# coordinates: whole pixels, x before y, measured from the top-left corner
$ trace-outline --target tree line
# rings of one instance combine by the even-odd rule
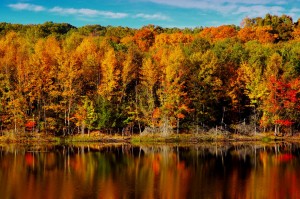
[[[100,130],[107,133],[131,131],[137,133],[146,130],[168,134],[174,130],[191,132],[200,129],[207,129],[218,126],[232,130],[240,123],[252,125],[254,131],[273,130],[277,132],[292,132],[299,129],[300,89],[300,20],[294,23],[292,18],[285,15],[279,16],[267,14],[264,18],[246,18],[242,21],[241,26],[227,25],[212,27],[189,29],[167,28],[151,25],[145,26],[139,29],[94,25],[77,28],[69,24],[60,24],[49,22],[37,25],[27,25],[0,23],[0,120],[1,129],[17,132],[24,130],[29,121],[34,122],[38,131],[55,133],[57,135],[89,132],[91,130]]]

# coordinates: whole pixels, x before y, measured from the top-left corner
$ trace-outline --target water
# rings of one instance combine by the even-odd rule
[[[168,199],[203,198],[207,199],[228,198],[255,198],[300,198],[300,145],[291,143],[275,143],[271,144],[257,143],[209,143],[200,145],[182,146],[172,145],[144,146],[90,144],[83,145],[53,146],[4,145],[0,146],[0,199],[72,199],[91,198],[104,199],[123,198]]]

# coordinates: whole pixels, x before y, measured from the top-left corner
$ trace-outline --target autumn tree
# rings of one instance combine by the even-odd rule
[[[214,27],[203,28],[205,29],[199,33],[200,37],[206,38],[211,40],[214,42],[218,40],[220,40],[228,38],[232,38],[237,36],[237,31],[234,26],[223,25],[222,26]]]
[[[218,75],[218,69],[217,58],[214,53],[210,50],[206,51],[208,52],[203,53],[199,52],[195,52],[190,55],[189,59],[191,63],[191,70],[189,76],[190,79],[187,80],[187,84],[190,89],[188,94],[191,100],[191,105],[194,110],[192,120],[197,126],[200,125],[202,126],[207,125],[211,122],[216,122],[217,118],[216,117],[217,113],[214,107],[218,102],[221,90],[222,82]]]
[[[241,28],[230,25],[194,29],[166,28],[150,25],[137,29],[122,27],[92,25],[76,28],[68,24],[58,24],[50,22],[37,25],[28,25],[0,23],[0,106],[1,128],[18,132],[25,129],[26,123],[33,120],[37,123],[37,131],[64,134],[96,129],[108,132],[123,132],[139,128],[140,133],[144,128],[162,132],[166,135],[176,128],[192,129],[199,126],[206,128],[237,123],[241,121],[258,124],[259,120],[264,129],[280,128],[286,131],[288,122],[293,128],[297,127],[298,122],[298,77],[300,73],[300,49],[298,39],[299,22],[293,23],[292,18],[284,15],[278,16],[269,14],[264,17],[250,18],[244,19]],[[273,102],[278,108],[271,109]]]
[[[170,132],[170,128],[177,126],[177,131],[178,133],[180,119],[184,118],[186,113],[190,110],[188,109],[189,100],[187,94],[184,90],[185,85],[183,80],[188,70],[185,65],[185,59],[186,59],[180,46],[176,46],[171,52],[168,48],[164,51],[161,61],[162,70],[161,83],[161,87],[158,91],[158,95],[160,102],[160,107],[161,113],[160,117],[161,121],[161,127],[163,135],[167,136]]]
[[[242,93],[241,89],[238,83],[236,83],[238,78],[237,71],[243,59],[246,59],[246,52],[243,47],[242,44],[232,39],[229,39],[216,42],[212,50],[215,55],[217,59],[217,77],[221,80],[222,84],[221,92],[219,92],[218,99],[219,103],[216,107],[219,113],[218,120],[222,125],[228,124],[231,122],[237,122],[242,119],[244,119],[245,110],[243,105],[244,103],[244,97]]]
[[[54,37],[50,37],[46,39],[41,39],[35,44],[34,51],[35,53],[30,57],[31,73],[30,81],[29,94],[31,103],[37,108],[34,111],[37,117],[39,129],[54,131],[59,131],[60,122],[57,120],[61,111],[61,106],[58,99],[61,95],[58,85],[58,81],[57,71],[59,71],[59,62],[62,53],[60,45],[58,41]]]
[[[78,128],[78,129],[81,128],[81,133],[84,134],[86,127],[88,130],[88,134],[90,134],[90,129],[91,131],[94,127],[94,122],[96,122],[97,118],[97,114],[96,114],[94,105],[93,101],[92,101],[86,97],[82,97],[84,98],[78,103],[77,108],[75,111],[74,118],[71,119],[74,119]],[[79,130],[77,131],[79,132]]]
[[[139,127],[139,131],[141,132],[141,118],[139,108],[139,99],[138,86],[140,79],[140,67],[142,64],[142,54],[140,53],[135,45],[131,45],[128,49],[124,60],[122,65],[121,80],[120,87],[121,99],[121,103],[125,105],[125,110],[123,114],[126,118],[123,125],[132,126],[136,123]]]
[[[290,16],[284,15],[280,16],[274,15],[269,14],[266,14],[264,18],[258,17],[250,19],[251,18],[245,18],[242,23],[243,27],[249,28],[250,27],[256,27],[259,31],[261,33],[265,33],[265,27],[271,35],[270,36],[264,35],[264,37],[268,37],[267,41],[271,41],[271,37],[275,39],[271,42],[278,41],[285,41],[289,40],[292,36],[293,26],[293,20]],[[258,32],[257,35],[259,35]],[[263,40],[266,41],[266,39]]]
[[[193,37],[190,35],[189,34],[177,33],[169,34],[164,33],[157,35],[155,38],[155,47],[159,47],[158,48],[165,45],[175,45],[175,46],[179,44],[187,44],[192,42],[193,41]]]
[[[293,80],[289,81],[282,79],[275,78],[274,76],[271,76],[269,80],[268,89],[269,92],[268,96],[264,102],[265,117],[271,122],[269,123],[274,125],[274,134],[277,135],[280,131],[280,127],[288,127],[290,128],[293,124],[297,120],[299,116],[298,112],[300,107],[299,104],[300,82],[298,78]]]
[[[3,86],[1,93],[2,103],[2,114],[6,115],[4,123],[8,121],[6,120],[11,120],[12,126],[9,127],[15,130],[14,131],[16,134],[24,125],[29,107],[26,101],[26,96],[24,96],[25,93],[28,94],[29,74],[30,72],[28,59],[29,53],[28,49],[30,46],[25,40],[14,32],[9,32],[5,37],[0,40],[0,60],[1,82]]]
[[[155,35],[154,30],[149,27],[146,26],[136,32],[134,36],[133,40],[141,50],[142,51],[148,51],[149,49],[153,44],[155,40]]]
[[[102,71],[100,83],[98,90],[98,93],[105,98],[109,100],[113,100],[112,99],[116,94],[117,88],[119,84],[118,83],[120,79],[120,74],[121,72],[118,66],[117,57],[116,59],[116,54],[113,48],[109,47],[108,48],[104,56],[103,60],[101,64],[101,71]]]
[[[106,46],[106,50],[101,64],[101,78],[100,83],[98,87],[98,100],[105,102],[106,106],[101,106],[101,108],[112,108],[114,105],[114,110],[102,110],[104,115],[108,116],[113,121],[109,121],[110,127],[115,127],[120,124],[118,123],[121,116],[121,110],[120,112],[122,94],[120,91],[121,69],[119,61],[117,59],[117,52],[110,46]],[[113,115],[107,115],[108,113]]]
[[[157,92],[160,73],[160,71],[157,66],[156,63],[151,56],[147,56],[149,57],[144,58],[141,69],[140,73],[141,77],[141,82],[139,88],[139,108],[142,115],[143,121],[144,124],[153,128],[157,126],[157,117],[153,117],[155,116],[154,112],[158,107],[157,101],[158,101],[156,93]]]

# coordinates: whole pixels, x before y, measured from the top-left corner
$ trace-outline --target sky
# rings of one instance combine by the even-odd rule
[[[296,22],[300,17],[300,0],[1,0],[0,5],[0,22],[27,24],[38,24],[50,21],[58,23],[69,23],[77,27],[86,25],[99,24],[105,27],[109,25],[136,28],[151,24],[169,28],[175,27],[182,28],[188,28],[214,26],[229,24],[241,25],[240,24],[244,17],[263,17],[268,13],[275,15],[280,15],[285,14],[291,16]]]

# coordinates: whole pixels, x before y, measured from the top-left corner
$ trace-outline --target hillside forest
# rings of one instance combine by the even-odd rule
[[[297,22],[287,15],[278,16],[268,14],[264,17],[245,18],[239,26],[231,25],[224,25],[216,27],[200,27],[191,29],[165,28],[153,25],[145,26],[139,29],[96,25],[89,25],[77,28],[69,24],[48,22],[42,24],[28,25],[0,23],[0,123],[1,131],[22,132],[33,127],[35,132],[44,132],[62,135],[85,133],[95,130],[107,133],[128,133],[155,132],[167,135],[173,132],[191,132],[209,131],[210,128],[242,133],[273,131],[277,133],[291,134],[300,130],[300,18]]]

